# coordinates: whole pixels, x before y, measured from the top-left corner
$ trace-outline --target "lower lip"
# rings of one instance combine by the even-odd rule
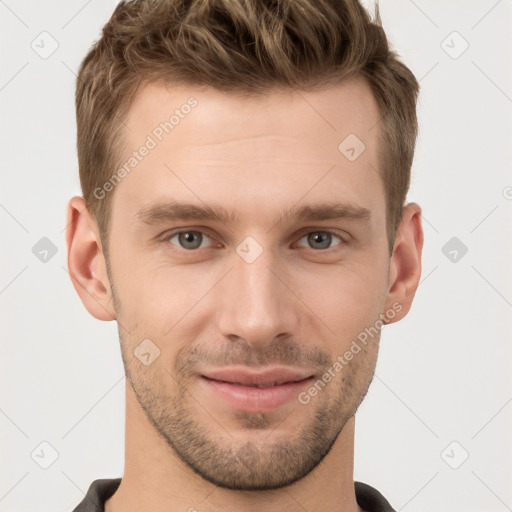
[[[274,409],[292,400],[297,398],[299,394],[313,379],[312,377],[299,381],[286,383],[266,388],[260,388],[240,385],[209,379],[203,376],[201,380],[213,393],[235,408],[251,412],[265,411]]]

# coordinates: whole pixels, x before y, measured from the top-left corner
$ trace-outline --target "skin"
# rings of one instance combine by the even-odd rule
[[[280,365],[309,371],[319,379],[365,330],[386,314],[387,324],[402,319],[409,310],[420,279],[423,238],[420,206],[408,203],[390,256],[386,234],[385,197],[377,154],[379,112],[367,83],[357,79],[326,90],[304,93],[272,92],[262,98],[244,98],[203,87],[146,86],[137,94],[126,121],[130,128],[125,143],[127,158],[169,114],[193,96],[199,103],[113,190],[108,263],[105,258],[97,224],[80,196],[71,198],[68,208],[68,267],[74,285],[88,311],[99,320],[118,320],[126,380],[125,470],[120,488],[106,503],[106,512],[183,510],[214,511],[360,511],[354,494],[353,467],[355,413],[373,379],[381,333],[368,338],[368,342],[306,405],[295,399],[269,411],[246,412],[227,404],[202,386],[201,371],[235,365],[255,370]],[[238,221],[162,219],[149,225],[138,217],[138,211],[171,201],[180,201],[238,213]],[[295,215],[282,216],[284,208],[345,202],[369,210],[369,218],[302,221]],[[337,150],[339,143],[351,132],[364,142],[366,149],[353,163]],[[148,367],[133,354],[143,339],[150,339],[161,353]],[[263,250],[251,264],[244,260],[235,250],[250,235]],[[178,229],[198,235],[187,238],[170,231]]]

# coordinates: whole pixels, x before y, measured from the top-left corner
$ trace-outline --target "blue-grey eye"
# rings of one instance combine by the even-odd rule
[[[184,249],[189,250],[193,250],[197,249],[202,248],[204,242],[210,239],[209,237],[203,233],[199,231],[182,231],[175,234],[168,239],[171,243],[173,239],[177,238],[179,246]]]
[[[331,233],[327,231],[316,231],[307,234],[301,239],[306,239],[307,247],[315,249],[326,249],[330,248],[333,241],[333,239],[337,239],[342,243],[342,239],[338,236]],[[298,245],[305,246],[299,243]]]

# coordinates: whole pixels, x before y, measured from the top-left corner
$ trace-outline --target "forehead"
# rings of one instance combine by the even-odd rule
[[[261,209],[264,200],[266,212],[274,206],[280,211],[300,202],[302,198],[330,201],[345,200],[373,210],[384,205],[384,194],[378,170],[378,107],[369,87],[361,78],[334,87],[312,92],[277,91],[258,97],[247,97],[198,86],[175,86],[147,85],[136,95],[126,120],[128,128],[125,142],[123,163],[132,160],[125,177],[116,187],[113,202],[127,215],[155,201],[163,201],[172,197],[210,204],[222,204],[227,211],[245,209],[264,215]]]
[[[330,149],[329,154],[338,156],[338,143],[349,134],[357,135],[368,147],[378,131],[379,113],[376,102],[370,88],[363,78],[355,78],[337,86],[311,92],[282,90],[274,90],[264,95],[250,96],[220,91],[206,86],[162,85],[148,84],[138,91],[129,110],[126,123],[129,128],[127,135],[128,147],[136,146],[142,134],[153,134],[157,139],[162,135],[171,145],[173,140],[178,144],[186,141],[186,146],[238,142],[241,137],[255,137],[268,135],[303,138],[320,146],[319,150]],[[312,144],[305,148],[310,151]]]

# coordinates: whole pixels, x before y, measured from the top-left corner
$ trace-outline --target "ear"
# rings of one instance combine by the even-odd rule
[[[410,203],[404,207],[402,220],[397,230],[393,251],[390,262],[388,288],[385,311],[395,310],[395,315],[391,318],[384,319],[385,324],[396,322],[402,319],[409,311],[419,283],[421,274],[421,258],[424,238],[421,220],[421,207],[415,203]]]
[[[74,286],[84,305],[91,315],[100,320],[114,320],[116,317],[112,299],[112,295],[107,273],[98,226],[86,206],[85,200],[81,197],[75,196],[68,202],[66,237],[68,256],[68,270]]]

